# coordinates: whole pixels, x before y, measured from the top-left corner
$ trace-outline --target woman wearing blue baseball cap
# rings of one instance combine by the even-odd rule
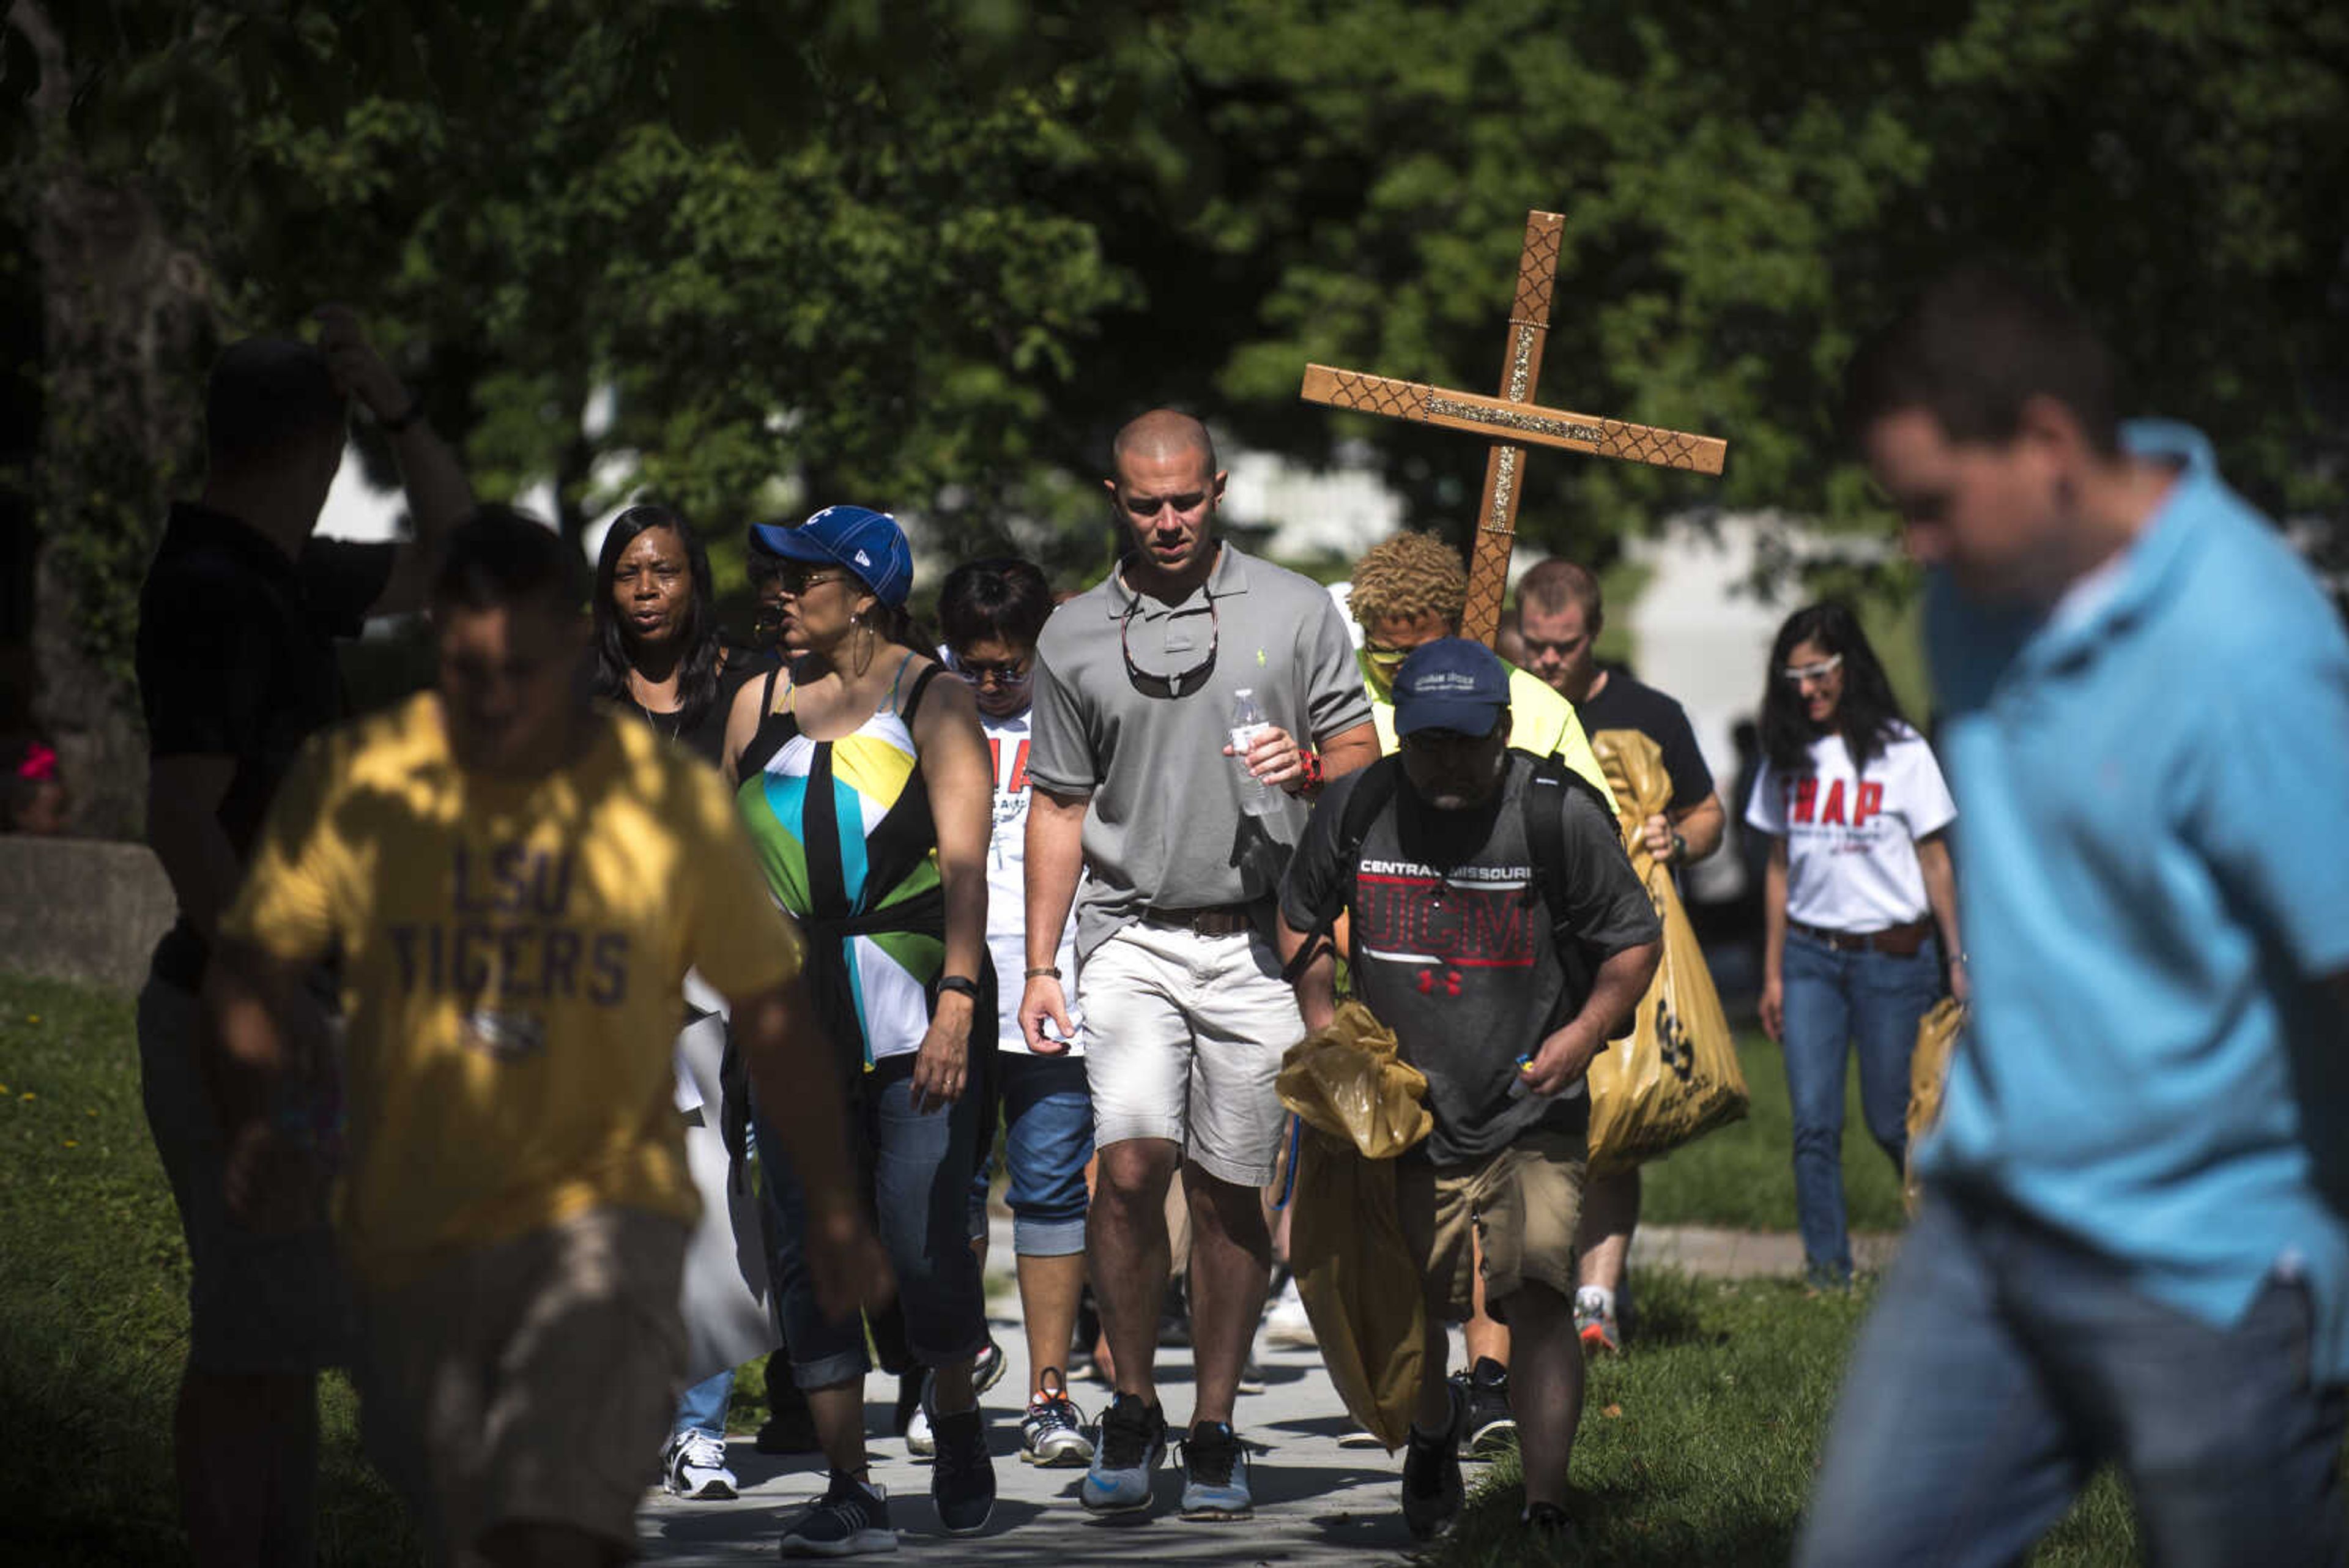
[[[930,1490],[947,1530],[962,1534],[985,1526],[995,1494],[972,1365],[988,1343],[978,1262],[965,1241],[967,1186],[978,1160],[983,1057],[995,1037],[994,977],[984,939],[993,772],[970,691],[926,654],[904,607],[912,583],[911,552],[895,518],[859,506],[826,507],[798,525],[754,525],[750,544],[778,581],[783,670],[742,689],[729,720],[726,753],[740,811],[779,903],[800,921],[809,940],[808,973],[829,1033],[845,1052],[854,1133],[877,1229],[891,1254],[909,1350],[932,1373],[926,1398],[936,1449]],[[779,1293],[795,1381],[807,1391],[831,1472],[829,1490],[783,1537],[783,1553],[833,1556],[895,1549],[885,1493],[866,1474],[862,1386],[868,1366],[863,1324],[823,1318],[805,1259],[806,1214],[786,1156],[761,1124],[761,1157],[779,1219]]]

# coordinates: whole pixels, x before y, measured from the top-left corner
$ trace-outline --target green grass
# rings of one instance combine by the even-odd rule
[[[3,974],[0,978],[0,1532],[9,1561],[57,1567],[185,1562],[173,1493],[170,1422],[187,1343],[187,1265],[178,1220],[140,1109],[131,1003],[127,997]],[[355,1397],[340,1377],[324,1384],[320,1536],[324,1561],[363,1568],[418,1560],[406,1513],[358,1454]]]
[[[1780,1051],[1757,1033],[1739,1036],[1740,1057],[1751,1096],[1749,1116],[1643,1168],[1642,1223],[1713,1225],[1743,1230],[1793,1231],[1795,1223],[1791,1154],[1791,1116]],[[1889,1162],[1867,1131],[1858,1106],[1856,1067],[1847,1069],[1844,1166],[1848,1225],[1855,1231],[1897,1231],[1904,1222],[1898,1181]]]
[[[1631,1354],[1594,1362],[1574,1456],[1568,1507],[1581,1536],[1580,1563],[1592,1565],[1778,1565],[1787,1561],[1851,1338],[1868,1307],[1868,1293],[1813,1295],[1793,1282],[1700,1282],[1682,1274],[1634,1271],[1644,1326]],[[1523,1493],[1513,1454],[1469,1474],[1475,1491],[1457,1529],[1427,1560],[1436,1568],[1495,1568],[1548,1561],[1526,1550],[1516,1526]],[[2137,1559],[2133,1520],[2123,1491],[2107,1475],[2099,1479],[2032,1559],[2046,1568],[2127,1563]]]

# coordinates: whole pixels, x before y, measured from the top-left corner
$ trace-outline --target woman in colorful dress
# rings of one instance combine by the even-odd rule
[[[1765,955],[1761,1015],[1765,1032],[1781,1044],[1792,1108],[1797,1220],[1813,1282],[1838,1288],[1852,1275],[1841,1166],[1847,1059],[1857,1046],[1862,1107],[1868,1129],[1899,1171],[1905,1161],[1910,1060],[1920,1021],[1942,992],[1942,953],[1949,952],[1951,986],[1963,1001],[1964,971],[1958,941],[1954,876],[1946,836],[1956,809],[1929,744],[1904,721],[1881,666],[1850,609],[1828,602],[1795,612],[1776,636],[1760,720],[1764,756],[1744,820],[1771,842],[1764,893]]]
[[[928,1416],[936,1446],[930,1492],[950,1533],[982,1529],[993,1507],[994,1480],[971,1368],[987,1343],[979,1270],[966,1236],[967,1189],[978,1158],[983,1075],[995,1031],[994,976],[985,943],[992,772],[970,691],[921,650],[904,607],[912,583],[911,552],[895,519],[858,506],[829,506],[797,526],[753,526],[752,547],[781,561],[784,670],[743,688],[728,723],[727,753],[741,814],[778,901],[802,922],[810,942],[809,976],[829,1031],[845,1052],[855,1136],[879,1231],[895,1267],[908,1348],[931,1373]],[[862,1324],[826,1321],[817,1308],[800,1245],[798,1192],[783,1149],[770,1158],[762,1127],[761,1160],[779,1210],[779,1292],[795,1380],[808,1394],[831,1473],[827,1492],[783,1537],[783,1554],[838,1556],[895,1549],[885,1494],[866,1471],[862,1387],[869,1366]]]

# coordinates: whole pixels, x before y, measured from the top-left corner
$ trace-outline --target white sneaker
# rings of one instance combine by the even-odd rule
[[[936,1452],[936,1444],[928,1408],[926,1389],[924,1401],[910,1419],[905,1435],[905,1442],[909,1455],[922,1459],[934,1459]]]
[[[1309,1318],[1292,1275],[1271,1303],[1263,1321],[1263,1334],[1267,1345],[1289,1348],[1310,1348],[1319,1344]]]
[[[698,1430],[689,1428],[674,1436],[664,1455],[663,1469],[665,1489],[671,1494],[696,1501],[723,1501],[737,1497],[737,1479],[726,1464],[723,1443]]]

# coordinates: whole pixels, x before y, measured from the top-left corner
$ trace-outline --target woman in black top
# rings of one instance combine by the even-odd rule
[[[766,662],[727,648],[720,635],[707,552],[686,519],[667,507],[637,504],[623,512],[609,525],[599,555],[593,606],[596,693],[636,713],[714,766],[721,763],[726,722],[735,691]]]
[[[595,691],[717,767],[733,694],[768,661],[728,649],[720,636],[707,551],[688,522],[671,508],[636,504],[611,523],[600,549],[593,603]],[[732,1498],[735,1480],[725,1464],[723,1444],[733,1373],[729,1369],[688,1390],[678,1409],[663,1466],[664,1484],[675,1494],[692,1498]],[[781,1403],[761,1440],[794,1451],[812,1446],[813,1435],[804,1399],[785,1379],[777,1392]],[[728,1082],[728,1099],[748,1091]],[[734,1077],[730,1050],[724,1077]]]

